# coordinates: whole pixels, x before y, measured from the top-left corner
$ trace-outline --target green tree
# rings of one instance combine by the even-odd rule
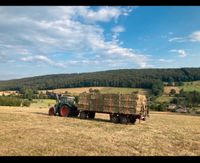
[[[24,106],[29,107],[31,103],[30,101],[25,99],[24,101],[23,99],[22,106]]]
[[[162,95],[164,88],[164,86],[162,82],[160,81],[156,81],[158,82],[153,83],[152,88],[152,92],[155,96],[159,96]]]
[[[171,89],[169,95],[172,96],[176,94],[176,90],[175,89]]]
[[[174,82],[174,79],[171,77],[169,77],[168,82],[168,86],[173,86]]]

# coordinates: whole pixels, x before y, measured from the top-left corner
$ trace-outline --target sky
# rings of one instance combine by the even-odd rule
[[[0,6],[0,80],[4,80],[43,75],[50,74],[73,73],[91,72],[118,69],[163,68],[200,67],[200,6],[90,6]]]

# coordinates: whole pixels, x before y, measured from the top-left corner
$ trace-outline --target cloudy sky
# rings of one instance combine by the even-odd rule
[[[185,6],[139,6],[135,7],[121,6],[114,7],[100,6],[72,6],[54,6],[50,7],[42,6],[22,6],[0,6],[0,80],[4,80],[18,78],[49,74],[90,72],[114,69],[133,68],[168,68],[191,67],[200,67],[200,7]]]

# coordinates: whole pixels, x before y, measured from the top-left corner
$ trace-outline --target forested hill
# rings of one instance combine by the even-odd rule
[[[18,90],[23,87],[37,89],[51,89],[62,88],[77,87],[100,86],[123,87],[147,88],[151,88],[153,83],[160,82],[160,81],[165,82],[180,82],[200,80],[200,68],[181,68],[179,69],[127,69],[113,70],[97,72],[89,73],[83,73],[63,74],[49,75],[18,79],[5,81],[0,81],[0,90]]]

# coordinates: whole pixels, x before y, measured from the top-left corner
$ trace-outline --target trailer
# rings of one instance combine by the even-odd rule
[[[110,115],[110,121],[114,123],[120,123],[124,124],[131,123],[135,123],[137,119],[141,120],[145,120],[148,115],[149,117],[149,110],[147,106],[147,100],[145,95],[135,94],[137,93],[127,94],[111,94],[91,93],[83,93],[79,95],[79,99],[78,104],[77,106],[80,113],[80,115],[79,115],[81,119],[91,119],[95,118],[95,114],[98,113],[105,113]]]

